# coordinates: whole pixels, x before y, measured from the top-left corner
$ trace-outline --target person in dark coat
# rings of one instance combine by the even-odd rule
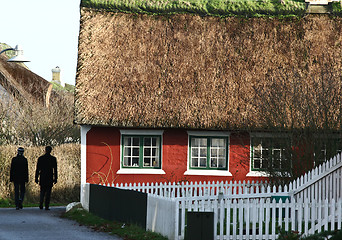
[[[45,149],[45,154],[39,157],[37,163],[36,171],[35,176],[35,182],[40,185],[40,209],[43,209],[44,197],[45,199],[45,210],[50,210],[49,208],[51,192],[53,185],[57,183],[57,158],[51,155],[52,147],[48,145]]]
[[[18,210],[23,208],[22,204],[24,199],[25,193],[25,185],[28,181],[28,164],[27,160],[24,156],[24,148],[20,147],[19,147],[17,152],[17,156],[12,158],[10,172],[10,182],[14,182],[15,197],[15,201],[16,209]]]

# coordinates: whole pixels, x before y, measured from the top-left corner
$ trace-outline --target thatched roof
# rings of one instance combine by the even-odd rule
[[[308,16],[302,19],[230,18],[205,17],[183,14],[168,16],[157,16],[92,10],[82,6],[79,42],[79,53],[76,83],[75,121],[79,124],[101,125],[123,127],[144,127],[148,128],[171,127],[215,129],[239,129],[302,128],[307,127],[320,128],[341,129],[342,67],[342,19],[326,16]]]
[[[38,103],[43,105],[45,104],[46,94],[49,87],[50,83],[41,77],[27,69],[27,68],[20,64],[7,62],[7,58],[3,53],[0,57],[0,85],[11,95],[16,99],[22,102],[33,104],[37,104]]]

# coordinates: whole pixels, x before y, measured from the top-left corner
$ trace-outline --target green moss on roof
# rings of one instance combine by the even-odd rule
[[[340,2],[333,2],[332,5],[332,12],[336,15],[342,16],[342,1]]]
[[[306,9],[304,0],[300,1],[296,0],[82,0],[80,6],[107,11],[120,12],[154,14],[158,15],[188,13],[200,15],[217,16],[224,17],[237,15],[244,16],[288,16],[295,15],[299,16],[304,14]]]

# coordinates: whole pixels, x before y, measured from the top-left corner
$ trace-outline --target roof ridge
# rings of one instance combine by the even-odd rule
[[[122,0],[81,0],[81,7],[88,7],[93,9],[102,10],[113,12],[138,13],[156,15],[189,14],[224,17],[233,16],[274,16],[293,16],[291,15],[301,16],[305,14],[306,8],[306,2],[299,0],[260,0],[256,1],[244,0],[230,0],[232,1],[222,0],[211,1],[203,0],[175,0],[171,1],[167,0],[160,0],[156,1],[152,0],[132,0],[128,1]]]

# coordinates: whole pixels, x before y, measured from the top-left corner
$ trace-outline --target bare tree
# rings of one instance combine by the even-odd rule
[[[80,139],[79,127],[73,123],[73,115],[74,111],[73,102],[73,96],[71,93],[63,92],[59,92],[54,99],[50,103],[48,108],[42,104],[36,103],[34,104],[27,102],[15,100],[13,98],[9,101],[3,101],[0,105],[0,121],[1,125],[0,134],[0,142],[8,144],[22,144],[34,146],[47,145],[57,145],[65,143],[78,143]]]

